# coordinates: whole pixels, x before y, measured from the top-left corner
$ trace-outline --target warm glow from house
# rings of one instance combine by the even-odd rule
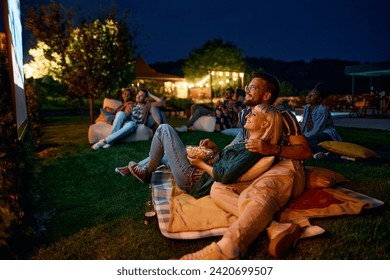
[[[176,82],[176,93],[177,91],[176,97],[181,98],[188,98],[188,83],[186,82]]]
[[[204,84],[210,79],[209,75],[208,75],[204,77],[195,85],[198,87],[203,87]]]
[[[190,92],[199,98],[204,92],[208,92],[212,95],[223,96],[223,91],[225,87],[240,88],[244,87],[244,72],[225,71],[213,70],[207,70],[208,74],[203,77],[199,80],[194,83],[188,84],[187,87]]]

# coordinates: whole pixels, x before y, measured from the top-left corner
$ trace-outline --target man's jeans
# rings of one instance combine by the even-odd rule
[[[137,127],[136,123],[133,121],[128,121],[126,114],[122,111],[116,113],[111,133],[107,138],[106,136],[106,143],[111,144],[122,138],[123,138],[136,131]]]

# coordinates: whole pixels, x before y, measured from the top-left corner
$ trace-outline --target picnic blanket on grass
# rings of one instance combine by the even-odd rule
[[[157,214],[160,231],[165,237],[173,239],[196,239],[214,236],[222,236],[227,228],[237,218],[215,205],[209,195],[200,199],[196,199],[185,193],[177,187],[171,187],[175,185],[171,178],[171,173],[166,171],[154,172],[152,177],[153,191],[153,198]],[[384,204],[382,201],[351,190],[343,187],[330,187],[332,188],[314,189],[306,189],[304,193],[299,197],[290,201],[282,211],[278,214],[280,222],[285,222],[294,220],[334,216],[359,214],[364,209],[368,209],[378,207]]]
[[[219,227],[211,229],[205,230],[198,230],[178,232],[169,232],[168,230],[170,219],[170,202],[172,191],[172,186],[171,173],[163,171],[161,172],[154,172],[152,176],[153,192],[153,199],[158,220],[159,227],[162,235],[168,238],[175,239],[197,239],[215,236],[222,236],[228,226]]]

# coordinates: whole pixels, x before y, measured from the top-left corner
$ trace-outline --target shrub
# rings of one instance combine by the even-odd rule
[[[11,255],[4,250],[15,251],[10,244],[17,244],[16,246],[23,244],[23,240],[14,240],[10,242],[10,238],[8,233],[12,230],[12,234],[20,237],[20,233],[24,231],[25,211],[25,207],[29,207],[27,201],[31,201],[28,194],[33,168],[33,151],[31,127],[28,128],[23,141],[18,141],[16,126],[15,128],[16,118],[13,108],[14,108],[9,72],[6,49],[4,48],[0,53],[0,119],[0,255],[5,256]],[[31,106],[34,102],[30,102]]]

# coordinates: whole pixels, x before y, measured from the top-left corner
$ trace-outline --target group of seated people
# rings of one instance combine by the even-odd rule
[[[132,88],[122,88],[122,96],[123,104],[117,108],[102,108],[113,115],[112,129],[110,135],[96,142],[92,147],[93,151],[102,148],[108,148],[123,138],[135,132],[139,124],[144,124],[151,128],[155,129],[159,124],[166,123],[166,119],[163,110],[166,105],[166,101],[159,97],[144,89],[139,89],[134,99],[134,93]],[[216,120],[215,129],[214,131],[219,132],[229,128],[242,127],[238,120],[238,112],[245,107],[243,101],[246,93],[242,90],[238,89],[235,94],[232,88],[227,88],[225,94],[225,99],[218,102],[215,109],[202,105],[196,104],[192,105],[190,110],[191,116],[189,120],[184,126],[174,128],[179,132],[185,132],[202,116],[214,116]]]
[[[274,215],[290,200],[301,195],[305,187],[305,178],[303,161],[312,158],[313,152],[317,152],[316,143],[328,139],[338,139],[334,130],[328,127],[333,125],[331,118],[322,104],[322,100],[327,96],[328,90],[324,84],[317,84],[307,96],[302,128],[298,123],[296,118],[292,112],[276,108],[272,105],[278,97],[280,88],[279,81],[272,75],[262,72],[253,74],[252,79],[246,88],[241,110],[234,113],[238,116],[237,122],[243,127],[231,143],[220,151],[215,143],[209,139],[200,140],[199,147],[213,151],[213,156],[207,159],[197,156],[192,157],[186,154],[186,146],[181,140],[176,129],[165,123],[158,126],[153,136],[147,158],[138,162],[131,161],[125,166],[116,168],[115,171],[125,176],[131,174],[141,182],[150,183],[152,173],[162,164],[169,168],[178,187],[190,194],[196,195],[197,189],[202,189],[202,195],[209,194],[215,204],[238,218],[231,224],[218,242],[214,242],[199,251],[182,256],[183,260],[212,259],[238,259],[245,253],[252,242],[266,229],[270,239],[269,248],[270,254],[277,258],[283,257],[299,237],[302,229],[297,223],[279,223],[273,220]],[[273,163],[271,167],[251,180],[242,180],[242,175],[249,171],[265,157],[272,157]],[[134,115],[126,115],[130,127],[142,122],[142,110],[131,104],[131,109]],[[108,137],[97,146],[110,145],[112,140]],[[191,120],[196,117],[196,110],[194,110],[192,117],[186,125],[187,128],[191,126]],[[152,96],[158,106],[163,100]],[[223,129],[226,122],[221,119],[219,128]],[[226,93],[226,100],[230,101],[231,91]],[[220,104],[230,108],[226,101]],[[126,107],[126,96],[124,92],[124,106]],[[137,98],[137,102],[142,104],[142,98]],[[136,95],[148,96],[140,92]],[[213,113],[217,116],[218,107]]]
[[[215,109],[203,104],[193,104],[190,109],[190,117],[187,123],[179,127],[175,127],[176,132],[185,132],[192,129],[192,127],[199,118],[203,116],[214,116],[216,120],[214,131],[216,132],[220,132],[226,129],[233,128],[241,127],[242,125],[238,120],[238,113],[246,106],[243,102],[245,95],[245,91],[241,89],[236,89],[236,94],[232,88],[227,88],[225,91],[225,99],[218,101],[215,107]]]
[[[97,150],[101,148],[108,148],[116,142],[136,131],[138,126],[141,124],[145,124],[150,127],[154,128],[161,124],[166,122],[165,116],[161,110],[166,106],[165,100],[155,95],[144,89],[140,89],[137,93],[134,100],[133,88],[123,88],[122,93],[123,105],[122,105],[115,109],[109,108],[102,108],[111,112],[114,114],[114,118],[110,135],[96,142],[92,147],[93,150]]]

